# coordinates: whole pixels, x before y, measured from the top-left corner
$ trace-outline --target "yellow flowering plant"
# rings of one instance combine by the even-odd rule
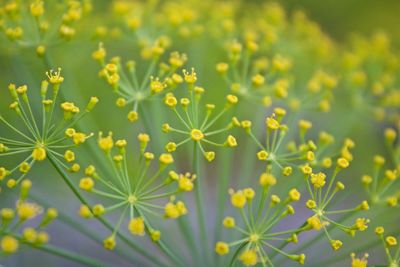
[[[379,31],[364,37],[357,33],[350,38],[338,38],[339,23],[334,34],[328,23],[318,24],[307,8],[299,10],[289,2],[185,0],[158,1],[118,0],[64,0],[54,1],[32,0],[0,0],[0,160],[0,266],[148,266],[175,267],[293,266],[393,266],[399,266],[398,231],[399,190],[397,181],[400,170],[399,53],[396,35]],[[336,6],[346,9],[348,3],[328,3],[323,2],[335,16]],[[295,5],[311,8],[316,4],[299,3]]]
[[[0,157],[11,157],[17,155],[25,155],[21,162],[12,168],[4,166],[0,166],[0,182],[6,179],[6,183],[9,188],[13,188],[23,180],[36,162],[40,162],[49,157],[50,160],[59,162],[64,168],[72,172],[78,171],[80,167],[75,161],[75,154],[71,149],[85,142],[92,135],[80,132],[73,128],[82,118],[94,108],[98,101],[96,97],[91,98],[83,111],[72,102],[65,102],[59,103],[59,91],[64,79],[61,75],[61,68],[56,71],[51,70],[46,73],[47,79],[43,80],[39,89],[41,105],[41,111],[38,116],[31,106],[27,85],[16,86],[15,84],[10,84],[8,88],[13,102],[8,106],[23,123],[23,127],[16,127],[0,114],[1,126],[10,131],[7,136],[0,137]],[[62,111],[62,119],[57,118],[61,115],[59,111]],[[69,144],[64,144],[66,140],[70,141]]]

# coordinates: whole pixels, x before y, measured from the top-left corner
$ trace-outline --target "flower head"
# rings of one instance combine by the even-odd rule
[[[10,179],[6,182],[9,187],[13,187],[21,182],[26,176],[36,162],[44,161],[48,158],[58,162],[67,169],[73,171],[76,167],[72,168],[75,160],[75,154],[71,149],[85,142],[85,140],[91,136],[77,131],[73,128],[95,105],[98,101],[96,97],[92,97],[87,107],[83,112],[72,102],[65,102],[60,105],[60,109],[65,115],[61,118],[57,117],[58,102],[58,97],[60,86],[64,79],[61,75],[60,69],[56,72],[51,71],[47,73],[48,79],[42,82],[40,90],[40,95],[42,103],[42,111],[38,114],[32,109],[28,92],[28,87],[25,85],[17,87],[14,83],[9,85],[9,91],[13,100],[11,108],[23,123],[23,127],[16,127],[2,116],[0,116],[0,124],[7,129],[0,137],[0,156],[11,156],[16,154],[26,156],[19,165],[19,168],[14,168],[9,171],[6,167],[0,167],[0,181],[5,179],[7,176],[16,175],[17,179]],[[52,93],[48,92],[50,84],[52,87]],[[69,139],[72,142],[64,142]],[[68,167],[71,163],[72,167]]]

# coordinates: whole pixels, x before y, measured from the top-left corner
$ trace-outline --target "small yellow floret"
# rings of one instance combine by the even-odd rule
[[[204,135],[200,130],[196,129],[192,129],[190,134],[190,138],[191,136],[192,140],[197,141],[199,141],[203,139],[204,137]]]
[[[19,244],[18,240],[11,236],[4,236],[1,240],[0,245],[1,243],[1,248],[4,253],[8,253],[9,254],[14,253],[18,250]]]
[[[229,247],[227,243],[223,242],[217,242],[215,246],[215,252],[220,255],[224,255],[229,253]]]
[[[38,147],[37,147],[33,150],[32,154],[32,158],[35,160],[40,161],[44,161],[42,160],[46,159],[47,154],[45,148],[44,148],[40,146]]]
[[[245,205],[247,201],[246,197],[243,191],[239,190],[239,191],[232,193],[231,198],[231,203],[234,207],[239,208],[243,208]]]
[[[115,248],[116,244],[115,236],[113,235],[110,236],[103,241],[103,245],[105,249],[109,250],[113,250]]]
[[[257,250],[251,249],[249,250],[247,250],[240,255],[239,260],[246,266],[252,266],[256,265],[258,261],[258,257],[256,251]]]
[[[94,182],[92,178],[88,177],[84,178],[83,177],[80,181],[79,186],[80,188],[87,191],[91,191],[92,190],[94,186]]]
[[[232,217],[228,217],[230,216],[226,217],[225,217],[223,221],[223,226],[227,228],[234,228],[235,226],[235,219]]]

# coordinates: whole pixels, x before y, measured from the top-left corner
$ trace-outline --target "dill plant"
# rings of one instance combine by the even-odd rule
[[[295,11],[290,15],[276,2],[254,4],[243,1],[166,1],[12,0],[0,2],[1,58],[10,58],[15,69],[19,69],[17,61],[25,66],[22,71],[1,78],[11,95],[11,105],[1,93],[0,136],[0,263],[15,265],[22,250],[33,250],[32,259],[42,264],[49,264],[39,251],[65,258],[71,266],[115,266],[120,261],[127,266],[340,266],[365,267],[369,265],[399,266],[398,226],[389,221],[396,218],[400,195],[397,182],[400,163],[398,136],[400,121],[400,100],[398,75],[400,58],[388,35],[380,31],[369,38],[357,36],[339,45],[302,11]],[[82,235],[76,242],[95,241],[98,246],[80,251],[69,245],[69,231]],[[372,123],[380,134],[363,135],[367,126],[366,118],[376,118]],[[48,77],[37,87],[27,85],[37,81],[37,68]],[[69,199],[64,204],[52,186],[64,189]],[[83,109],[80,104],[87,95],[93,95]],[[25,55],[6,54],[12,49]],[[70,226],[59,233],[63,223]],[[24,85],[8,84],[13,80]],[[54,234],[58,245],[52,245]]]

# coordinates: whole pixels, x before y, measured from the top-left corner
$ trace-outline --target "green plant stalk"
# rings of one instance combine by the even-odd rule
[[[191,252],[198,251],[194,237],[194,236],[190,229],[189,230],[189,225],[188,218],[184,217],[177,218],[179,226],[182,231],[183,237],[184,237],[186,242],[190,248]],[[200,258],[198,253],[193,253],[196,258],[196,262],[200,262]]]
[[[81,226],[83,225],[78,224],[67,215],[61,211],[59,209],[57,220],[59,220],[67,225],[73,229],[84,235],[94,241],[100,243],[102,242],[101,238],[98,237],[94,232],[89,229]],[[132,254],[128,253],[127,252],[122,250],[117,246],[114,250],[118,254],[125,257],[131,261],[136,263],[136,264],[140,266],[145,264],[136,257],[133,257]],[[47,202],[42,199],[32,195],[29,197],[36,202],[42,205],[44,205],[48,207],[51,206]]]
[[[166,254],[179,266],[185,266],[182,262],[180,258],[179,258],[174,254],[172,252],[169,248],[165,246],[164,242],[163,242],[160,240],[156,242],[156,245]],[[150,234],[150,230],[149,228],[151,227],[149,223],[146,220],[145,226],[146,224],[146,230],[148,234]],[[143,218],[145,218],[141,212],[137,209],[135,207],[136,212]]]
[[[105,264],[102,262],[86,256],[84,256],[68,251],[52,246],[48,245],[47,245],[44,245],[40,246],[32,246],[33,248],[61,257],[68,259],[75,262],[83,264],[84,266],[101,267],[110,267],[110,265]]]
[[[229,183],[232,172],[232,168],[229,166],[233,159],[233,153],[225,149],[221,154],[222,154],[221,160],[222,164],[222,168],[220,168],[220,173],[218,174],[217,185],[217,201],[216,218],[214,238],[214,243],[219,241],[222,235],[222,220],[224,213],[224,209],[226,201],[227,193],[229,187]],[[237,106],[235,106],[233,113],[236,113]],[[220,258],[215,253],[215,257],[219,260]],[[231,118],[231,113],[230,116]]]
[[[49,159],[52,165],[53,165],[64,181],[75,195],[80,201],[81,203],[85,205],[90,206],[83,196],[80,193],[56,161],[55,162],[51,155],[49,155]],[[142,255],[147,259],[159,265],[160,266],[165,266],[165,263],[158,259],[155,259],[153,255],[148,252],[144,249],[140,247],[127,238],[126,236],[117,231],[117,236],[124,242],[131,247],[136,251]],[[98,217],[96,216],[95,218],[111,231],[115,230],[114,229],[110,223],[102,217]]]
[[[226,150],[223,152],[222,162],[222,166],[221,171],[218,175],[217,184],[217,208],[215,228],[214,243],[218,242],[222,236],[222,221],[224,214],[224,209],[226,201],[227,193],[229,186],[230,177],[233,169],[229,167],[229,163],[233,158],[233,154]],[[221,258],[215,253],[214,257],[218,262]]]
[[[207,252],[208,248],[208,243],[205,217],[204,208],[204,201],[202,193],[205,192],[204,190],[202,181],[203,177],[200,177],[199,158],[198,143],[195,141],[193,151],[193,170],[197,177],[196,181],[197,181],[195,188],[195,196],[198,219],[200,238],[202,246],[204,250],[203,252],[204,256],[204,260],[206,263],[209,261]],[[198,251],[201,253],[201,250]]]
[[[229,267],[233,267],[235,264],[235,262],[240,252],[247,244],[248,243],[244,243],[239,247],[237,248],[230,262]]]

